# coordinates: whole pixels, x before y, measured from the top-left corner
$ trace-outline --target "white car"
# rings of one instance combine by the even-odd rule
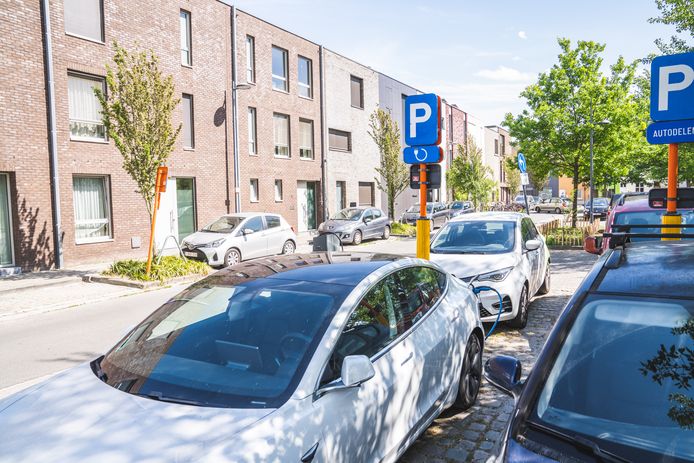
[[[230,266],[245,260],[276,254],[292,254],[296,248],[297,238],[292,228],[284,218],[277,214],[248,212],[223,215],[200,230],[184,238],[181,244],[183,253],[186,257],[206,262],[212,266]]]
[[[352,462],[395,461],[446,407],[456,406],[464,410],[475,403],[481,382],[483,334],[475,296],[468,286],[429,261],[378,254],[322,253],[260,259],[219,271],[194,284],[161,306],[104,355],[93,361],[71,369],[0,402],[0,462],[113,462]]]
[[[510,212],[486,212],[465,215],[451,220],[433,237],[431,244],[431,259],[453,275],[476,286],[489,286],[500,292],[502,299],[502,312],[499,319],[516,328],[522,328],[527,324],[529,299],[538,294],[546,294],[550,288],[550,254],[543,237],[537,230],[531,218],[526,214]],[[494,322],[499,312],[499,296],[492,291],[480,293],[481,306],[480,310],[482,322]]]

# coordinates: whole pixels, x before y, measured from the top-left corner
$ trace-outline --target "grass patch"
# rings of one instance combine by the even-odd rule
[[[546,242],[548,246],[582,246],[586,235],[585,230],[581,228],[563,227],[559,227],[547,231],[545,235]]]
[[[391,226],[391,232],[392,234],[409,236],[412,237],[416,235],[416,227],[408,224],[404,224],[399,222],[393,222]]]
[[[146,261],[133,260],[131,259],[114,262],[103,274],[110,276],[116,276],[139,281],[158,281],[162,282],[177,277],[191,275],[207,275],[211,270],[209,266],[205,263],[188,259],[186,260],[177,256],[163,256],[158,264],[153,258],[149,279],[146,275]]]

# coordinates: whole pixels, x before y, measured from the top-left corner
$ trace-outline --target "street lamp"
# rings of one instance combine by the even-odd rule
[[[593,109],[591,106],[590,121],[590,221],[592,225],[594,218],[594,160],[593,162],[594,130]],[[611,123],[607,118],[597,123],[597,125],[607,125]]]

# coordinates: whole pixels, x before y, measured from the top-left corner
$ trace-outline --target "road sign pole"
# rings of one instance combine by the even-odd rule
[[[420,217],[417,221],[417,228],[416,232],[417,236],[417,258],[429,259],[430,255],[429,240],[430,242],[430,225],[429,220],[427,217],[427,209],[426,205],[427,201],[427,181],[426,164],[420,164]]]
[[[662,215],[662,225],[677,225],[681,224],[681,216],[677,212],[677,198],[678,176],[678,143],[670,143],[668,149],[668,177],[667,200],[667,209],[666,213]],[[661,233],[681,233],[681,228],[664,228]],[[662,238],[662,240],[678,240],[678,238]]]
[[[146,274],[148,278],[150,274],[153,254],[154,238],[156,221],[157,211],[160,205],[160,196],[162,191],[165,191],[166,180],[168,176],[168,169],[163,166],[157,169],[155,184],[155,190],[153,210],[152,215],[151,228],[146,269]]]
[[[523,187],[524,199],[526,212],[529,216],[530,214],[528,202],[526,190],[526,185],[524,184],[521,186]]]

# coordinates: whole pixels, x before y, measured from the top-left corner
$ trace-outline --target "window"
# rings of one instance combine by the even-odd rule
[[[102,0],[64,0],[64,9],[65,33],[100,42],[104,42],[103,25],[103,7]]]
[[[101,107],[99,101],[94,93],[94,89],[98,89],[105,93],[105,84],[102,78],[83,75],[68,74],[69,115],[71,139],[92,140],[106,140],[106,131],[101,116]]]
[[[182,118],[183,122],[182,123],[183,140],[184,148],[193,149],[194,147],[194,119],[193,100],[193,96],[188,94],[182,94],[182,112],[183,110]]]
[[[312,62],[310,59],[300,56],[299,55],[298,62],[298,87],[299,95],[303,97],[309,98],[313,98],[312,91]]]
[[[397,271],[399,304],[398,317],[399,330],[403,333],[409,329],[433,307],[441,296],[446,284],[446,275],[427,267],[411,267]]]
[[[246,79],[248,83],[255,83],[255,48],[254,37],[250,36],[246,36],[246,62],[247,72]]]
[[[299,123],[299,142],[300,158],[305,159],[314,159],[313,140],[313,121],[301,119]]]
[[[108,179],[104,176],[74,176],[73,181],[74,219],[75,225],[75,243],[86,243],[107,240],[111,238],[111,229],[110,204],[108,192]]]
[[[253,155],[257,155],[257,123],[256,108],[250,107],[248,109],[248,134],[249,154]]]
[[[359,194],[359,206],[374,206],[374,182],[358,182]]]
[[[406,110],[405,112],[406,101],[407,95],[403,94],[401,94],[401,116],[402,118],[401,123],[401,127],[405,127],[405,118]]]
[[[262,216],[254,216],[256,217],[249,218],[245,223],[243,226],[243,229],[250,229],[257,233],[257,232],[261,232],[264,228],[263,223]]]
[[[259,200],[259,190],[258,179],[250,179],[250,201],[253,202],[258,202]]]
[[[282,49],[273,45],[272,50],[272,82],[273,88],[287,92],[288,92],[288,62],[287,58],[288,54],[287,50]]]
[[[290,157],[289,134],[289,116],[282,114],[276,113],[273,115],[274,123],[274,135],[275,157],[283,157],[287,158]]]
[[[267,228],[269,229],[273,228],[277,228],[281,226],[281,221],[279,216],[271,215],[267,215],[265,216]]]
[[[494,154],[498,155],[499,153],[499,141],[500,140],[496,139],[494,141]]]
[[[381,210],[377,209],[373,209],[372,211],[374,219],[378,219],[382,217],[382,214]]]
[[[505,136],[500,134],[501,156],[505,156]]]
[[[276,179],[275,182],[275,201],[278,202],[282,202],[283,200],[283,184],[281,179]]]
[[[363,91],[363,79],[354,76],[350,76],[351,82],[351,106],[357,108],[362,109],[364,108]]]
[[[181,64],[188,66],[192,66],[191,25],[191,16],[190,12],[184,10],[180,10],[179,23],[180,21],[180,37],[181,59]]]
[[[351,152],[351,133],[334,129],[329,129],[329,148],[333,150]]]
[[[338,211],[343,210],[346,206],[346,181],[336,181],[336,207]]]
[[[638,192],[644,192],[645,190],[644,184],[642,183],[637,183],[635,186],[635,191]]]

